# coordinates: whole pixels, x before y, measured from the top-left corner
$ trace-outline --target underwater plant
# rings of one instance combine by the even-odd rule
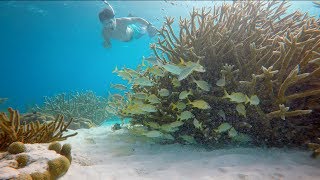
[[[132,118],[130,128],[133,133],[175,142],[211,144],[234,142],[250,142],[258,145],[265,144],[269,146],[304,146],[320,137],[320,103],[320,20],[297,11],[286,15],[287,1],[236,1],[231,4],[224,3],[220,6],[215,6],[211,9],[205,8],[198,10],[194,9],[190,14],[190,18],[180,18],[178,32],[173,28],[174,18],[167,17],[163,26],[159,31],[158,42],[150,46],[155,56],[144,58],[142,64],[135,70],[125,68],[113,71],[132,85],[132,91],[128,91],[127,96],[115,102],[125,108],[114,109],[119,116],[125,118]]]
[[[107,105],[108,99],[103,97],[97,96],[93,91],[88,91],[84,92],[62,93],[52,97],[44,97],[44,106],[37,106],[31,110],[55,116],[61,114],[67,118],[75,118],[71,126],[76,128],[74,129],[83,128],[89,128],[97,125],[101,125],[105,120],[109,118],[109,113],[104,109]]]
[[[77,135],[77,132],[72,134],[67,135],[63,135],[67,130],[68,127],[72,121],[72,119],[67,123],[64,122],[64,117],[60,115],[54,121],[47,123],[40,123],[39,121],[35,122],[26,123],[22,124],[20,119],[20,115],[18,111],[8,107],[9,118],[4,112],[0,113],[0,150],[6,150],[12,142],[35,143],[47,143],[55,141],[61,141],[73,136]]]

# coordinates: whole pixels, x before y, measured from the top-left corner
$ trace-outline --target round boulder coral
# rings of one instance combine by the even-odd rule
[[[48,170],[52,178],[58,178],[64,175],[68,170],[70,166],[70,162],[69,161],[65,156],[61,156],[61,157],[51,160],[48,163]]]
[[[32,180],[50,180],[51,178],[50,173],[47,171],[44,172],[40,173],[42,172],[37,172],[30,174],[32,178]]]
[[[65,156],[66,155],[70,155],[71,153],[71,144],[64,144],[62,147],[61,152],[60,150],[60,154]]]
[[[65,144],[62,146],[62,150],[61,148],[60,154],[66,157],[70,162],[70,164],[72,160],[71,151],[71,145],[69,144]]]
[[[53,150],[57,152],[58,154],[60,152],[61,148],[61,144],[60,143],[55,141],[56,142],[52,142],[49,146],[48,149],[51,150]]]
[[[25,154],[20,154],[22,155],[18,155],[16,158],[17,163],[18,161],[18,167],[21,168],[26,166],[28,162],[29,158],[29,156]]]
[[[20,153],[25,152],[26,148],[24,144],[21,142],[14,142],[10,144],[8,148],[8,152],[12,154],[16,154]]]

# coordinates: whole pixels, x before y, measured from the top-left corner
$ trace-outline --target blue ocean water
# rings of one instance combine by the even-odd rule
[[[0,1],[0,73],[1,80],[0,97],[10,98],[7,103],[0,105],[0,109],[10,106],[21,111],[25,111],[26,105],[41,104],[44,96],[52,96],[59,93],[74,91],[93,90],[99,95],[107,95],[109,88],[110,82],[116,83],[121,80],[110,72],[117,66],[136,67],[141,61],[142,56],[148,56],[151,52],[149,46],[156,38],[151,39],[146,36],[138,40],[127,43],[123,42],[112,41],[112,49],[104,49],[102,45],[101,26],[97,15],[106,5],[101,1]],[[130,14],[145,18],[158,28],[162,25],[165,16],[172,16],[177,20],[179,16],[186,17],[193,7],[211,6],[222,2],[212,1],[109,1],[116,12],[116,17],[126,16]],[[312,1],[292,1],[289,11],[300,10],[314,16],[319,17],[320,9],[313,6]]]

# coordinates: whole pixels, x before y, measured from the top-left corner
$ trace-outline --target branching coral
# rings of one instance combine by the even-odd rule
[[[104,109],[107,105],[107,99],[99,96],[95,95],[95,93],[91,91],[80,93],[79,92],[67,94],[65,93],[59,94],[51,98],[45,97],[44,107],[40,107],[38,106],[32,110],[37,111],[44,113],[52,115],[57,116],[55,115],[61,114],[67,118],[73,118],[75,119],[73,124],[86,123],[91,120],[95,125],[99,125],[105,120],[109,117],[109,113]],[[84,118],[87,119],[86,122],[83,122]],[[93,124],[89,126],[94,126]]]
[[[138,132],[149,136],[157,136],[170,135],[169,139],[178,140],[180,136],[194,137],[197,142],[206,143],[213,143],[230,139],[226,134],[216,133],[222,131],[214,131],[222,124],[227,122],[237,131],[230,134],[251,135],[257,144],[265,143],[272,146],[293,145],[302,145],[319,137],[319,124],[320,66],[320,20],[308,16],[297,11],[286,15],[286,10],[288,6],[286,1],[237,1],[232,4],[226,4],[210,9],[192,10],[189,19],[179,19],[179,31],[175,32],[173,27],[174,19],[167,17],[164,25],[159,31],[160,37],[157,43],[150,45],[157,61],[144,70],[138,70],[138,74],[147,78],[153,85],[147,86],[137,83],[133,80],[133,93],[129,95],[126,108],[118,112],[120,116],[133,118],[132,123],[143,125],[147,128]],[[184,111],[188,111],[188,120],[179,125],[177,121]],[[150,95],[157,95],[161,103],[150,106]],[[204,108],[205,104],[194,106],[193,102],[199,102],[204,99],[210,108]],[[178,95],[184,92],[193,92],[186,98],[182,98]],[[162,70],[164,75],[155,75],[155,68]],[[208,92],[199,87],[199,81],[201,86],[211,87]],[[165,96],[161,95],[162,88],[170,91]],[[172,108],[172,104],[180,108]],[[178,84],[176,79],[181,80]],[[199,69],[204,68],[205,72]]]
[[[75,136],[77,133],[70,134],[65,136],[62,134],[65,132],[72,121],[72,118],[68,123],[64,123],[64,119],[61,115],[57,117],[55,121],[48,123],[39,124],[39,121],[35,122],[31,122],[27,124],[21,124],[19,112],[10,108],[8,110],[10,114],[8,118],[5,113],[0,113],[0,150],[4,150],[13,142],[17,142],[17,141],[25,143],[46,143],[56,141],[61,141],[66,139],[69,137]]]

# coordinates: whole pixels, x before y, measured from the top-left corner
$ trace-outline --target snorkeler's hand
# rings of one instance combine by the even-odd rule
[[[157,33],[158,32],[155,26],[154,26],[150,24],[147,26],[147,30],[149,37],[154,37]]]
[[[106,48],[111,48],[112,47],[110,41],[104,41],[103,43],[103,47]]]

